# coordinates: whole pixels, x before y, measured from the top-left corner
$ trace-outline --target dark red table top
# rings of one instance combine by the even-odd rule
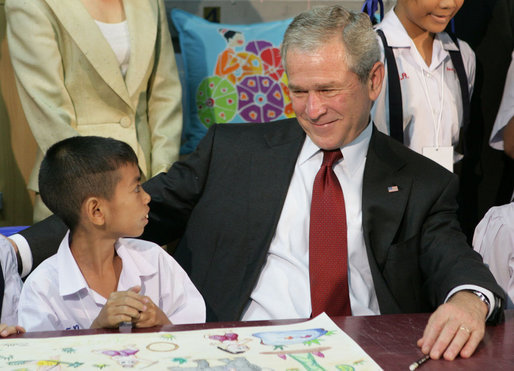
[[[420,358],[422,354],[415,344],[422,333],[430,314],[402,314],[400,315],[366,316],[358,317],[336,317],[332,318],[336,324],[350,336],[385,370],[407,370],[410,364]],[[457,359],[451,362],[442,360],[431,360],[420,366],[419,371],[440,370],[514,370],[514,310],[507,310],[505,323],[497,326],[487,326],[484,339],[471,359]],[[45,332],[34,332],[13,336],[16,337],[31,338],[84,335],[121,332],[126,333],[133,333],[159,331],[179,331],[203,329],[252,326],[275,325],[298,322],[302,320],[278,320],[274,321],[236,322],[209,323],[196,325],[173,325],[143,329],[136,329],[124,328],[120,329],[80,330]]]

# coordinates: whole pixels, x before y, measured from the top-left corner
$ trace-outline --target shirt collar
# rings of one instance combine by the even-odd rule
[[[411,47],[412,41],[399,19],[392,8],[390,11],[386,13],[383,20],[377,26],[378,29],[386,28],[383,30],[387,40],[388,45],[394,48]]]
[[[371,120],[366,128],[360,133],[358,137],[348,144],[340,148],[344,159],[344,165],[350,173],[353,173],[355,169],[359,166],[363,159],[365,159],[369,145],[373,126]],[[309,136],[306,136],[306,138],[298,159],[298,164],[301,165],[317,154],[321,151],[319,147],[313,143]]]
[[[139,256],[132,255],[136,252],[126,247],[134,243],[135,240],[129,239],[120,239],[115,243],[115,248],[123,263],[119,286],[122,289],[127,289],[136,285],[141,285],[141,277],[150,276],[157,273],[158,268],[153,266],[144,259]],[[83,289],[88,288],[88,285],[79,268],[71,252],[69,244],[69,230],[60,244],[57,254],[59,288],[59,292],[61,296],[73,294],[78,292]]]
[[[142,277],[152,276],[158,273],[158,267],[151,264],[141,256],[140,248],[142,244],[148,244],[148,242],[135,239],[121,238],[116,242],[115,246],[117,254],[119,255],[123,262],[123,266],[118,287],[122,290],[126,290],[134,286],[142,284]],[[144,295],[144,292],[139,293]],[[146,245],[144,249],[148,248]]]
[[[57,252],[58,275],[59,285],[59,292],[61,296],[69,295],[88,287],[87,283],[80,270],[71,252],[69,244],[69,238],[70,232],[68,231],[62,241]]]
[[[381,29],[387,27],[384,31],[387,39],[388,45],[394,48],[406,48],[415,47],[413,42],[399,19],[392,8],[384,17],[384,18],[377,28]],[[442,33],[437,33],[434,42],[434,50],[435,52],[438,48],[446,50],[458,50],[457,46],[446,32],[440,32]],[[389,29],[389,33],[385,31]]]

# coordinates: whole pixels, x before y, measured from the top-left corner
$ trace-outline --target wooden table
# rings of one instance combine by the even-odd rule
[[[399,315],[366,316],[360,317],[333,317],[334,322],[351,337],[385,370],[408,370],[408,366],[423,355],[416,345],[416,341],[422,334],[429,314],[403,314]],[[514,370],[514,310],[508,310],[506,314],[505,323],[497,326],[487,326],[484,339],[471,359],[457,359],[451,362],[442,360],[430,360],[420,367],[420,371],[439,370]],[[36,332],[17,335],[13,337],[31,338],[93,334],[124,332],[134,333],[156,331],[183,331],[187,330],[270,325],[275,325],[299,322],[301,320],[279,320],[275,321],[236,322],[211,323],[196,325],[173,325],[143,329],[133,329],[129,328],[92,330],[78,330],[47,332]]]

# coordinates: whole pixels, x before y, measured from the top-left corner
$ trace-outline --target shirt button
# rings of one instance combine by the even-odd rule
[[[131,126],[131,119],[129,117],[125,116],[126,117],[121,118],[120,123],[121,126],[125,128],[127,128]]]

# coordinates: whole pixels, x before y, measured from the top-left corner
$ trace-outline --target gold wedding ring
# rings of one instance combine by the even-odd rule
[[[463,330],[467,332],[468,334],[472,331],[466,327],[462,326],[460,326],[459,330]]]

